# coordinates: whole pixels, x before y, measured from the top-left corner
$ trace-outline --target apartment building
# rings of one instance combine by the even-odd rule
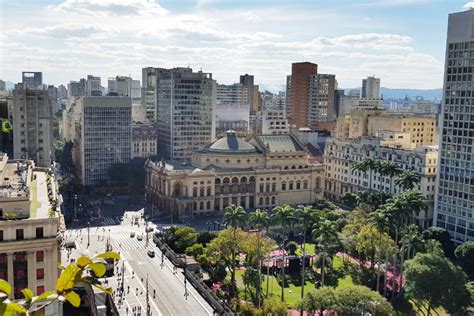
[[[324,190],[326,197],[339,201],[345,193],[366,190],[382,191],[394,195],[400,194],[401,190],[394,182],[395,178],[384,177],[376,172],[363,173],[352,170],[354,163],[370,157],[396,163],[401,170],[412,170],[421,176],[421,182],[416,188],[427,197],[429,208],[427,212],[420,213],[416,218],[416,223],[423,228],[432,226],[434,200],[438,158],[438,146],[421,146],[414,149],[408,149],[393,147],[382,138],[372,138],[364,137],[357,140],[343,140],[331,139],[327,141],[324,154],[325,178]]]
[[[362,80],[361,98],[366,99],[380,99],[380,78],[370,77],[370,76],[365,79]]]
[[[268,135],[272,135],[289,134],[289,127],[288,120],[286,117],[286,110],[277,108],[268,108],[262,111],[262,129],[261,133],[265,135],[270,134]]]
[[[21,290],[27,286],[37,295],[54,289],[59,272],[57,265],[61,260],[60,253],[61,235],[65,228],[63,220],[59,210],[58,195],[53,175],[43,168],[36,168],[32,160],[19,160],[9,161],[7,155],[0,152],[0,279],[7,280],[12,287],[11,298],[19,299],[23,297]]]
[[[136,124],[132,124],[132,143],[133,145],[132,150],[132,154],[131,158],[147,158],[157,155],[157,133],[156,128],[152,125]]]
[[[39,167],[50,167],[51,163],[52,129],[52,111],[47,90],[33,89],[28,88],[25,84],[16,84],[12,94],[13,104],[12,108],[13,112],[13,121],[14,159],[32,159]]]

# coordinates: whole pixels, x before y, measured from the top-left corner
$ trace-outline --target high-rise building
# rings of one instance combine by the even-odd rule
[[[345,93],[344,89],[336,89],[334,93],[334,101],[335,107],[336,117],[339,117],[343,112],[343,99],[345,95]]]
[[[237,83],[229,85],[221,84],[217,84],[216,89],[216,105],[231,104],[240,104],[247,103],[243,101],[243,88],[244,90],[243,84]]]
[[[289,128],[288,121],[286,117],[286,112],[284,109],[274,108],[269,108],[262,110],[262,129],[261,134],[266,135],[272,135],[289,134]]]
[[[317,75],[317,69],[318,65],[309,62],[292,63],[292,72],[290,81],[289,98],[288,120],[291,125],[296,125],[296,127],[307,127],[308,125],[309,105],[310,101],[311,77]]]
[[[157,133],[156,128],[152,125],[136,124],[132,124],[132,158],[147,158],[157,155]]]
[[[68,97],[68,93],[67,88],[63,85],[62,84],[57,87],[58,91],[58,98],[61,99],[67,99]]]
[[[86,96],[101,96],[102,94],[101,79],[102,78],[91,75],[87,75],[86,86]]]
[[[5,81],[0,79],[0,91],[5,91],[6,89],[6,85]]]
[[[27,88],[32,89],[42,89],[42,83],[43,85],[42,76],[42,72],[31,72],[27,71],[29,72],[22,72],[22,82]]]
[[[361,98],[368,99],[380,99],[380,78],[370,77],[370,76],[365,79],[362,80],[362,89]]]
[[[54,115],[60,108],[60,103],[58,99],[58,89],[53,85],[48,85],[48,89],[49,101],[51,105],[51,108]]]
[[[42,168],[35,168],[34,162],[29,160],[18,160],[9,162],[6,154],[0,152],[0,215],[1,219],[0,224],[0,279],[6,280],[12,287],[10,298],[20,299],[24,297],[21,291],[27,287],[33,291],[34,295],[39,295],[44,292],[54,290],[59,271],[57,265],[61,260],[60,254],[61,242],[61,234],[65,229],[63,219],[61,215],[56,182],[53,174],[49,174]],[[15,220],[5,220],[8,216],[15,216]]]
[[[246,90],[246,99],[250,106],[250,110],[254,112],[255,112],[254,97],[255,90],[254,87],[254,77],[255,76],[246,74],[240,76],[240,84],[242,84],[244,89]]]
[[[139,99],[141,96],[140,80],[134,80],[130,77],[126,76],[117,76],[114,78],[108,78],[108,95],[113,96],[129,97],[133,99]]]
[[[77,173],[82,184],[88,186],[100,185],[109,180],[109,176],[108,171],[113,164],[120,163],[127,163],[131,160],[132,138],[131,99],[122,97],[112,97],[84,97],[78,100],[79,104],[76,106],[80,112],[80,118],[79,122],[76,126],[75,138],[75,151],[74,156]]]
[[[38,167],[50,167],[51,163],[52,129],[52,112],[51,105],[49,101],[48,90],[31,89],[23,84],[16,84],[13,93],[13,126],[16,126],[13,130],[14,148],[14,159],[33,159]]]
[[[334,92],[336,87],[335,75],[327,74],[318,74],[310,76],[310,82],[309,99],[307,117],[307,127],[318,129],[319,125],[322,123],[333,122],[336,120],[335,101],[335,96]]]
[[[158,78],[160,73],[167,70],[162,68],[146,67],[142,69],[142,79],[141,98],[142,108],[144,109],[146,118],[147,121],[152,123],[158,121],[157,104],[157,92]]]
[[[172,69],[163,69],[158,73],[157,86],[157,106],[158,118],[157,122],[158,132],[158,152],[166,159],[174,159],[187,160],[191,158],[192,152],[206,145],[215,138],[215,120],[214,113],[216,102],[216,82],[212,78],[212,73],[193,72],[191,68],[174,68]]]
[[[454,240],[461,242],[474,239],[474,152],[473,148],[474,134],[474,110],[473,95],[474,80],[473,76],[474,52],[474,10],[450,14],[448,21],[444,83],[444,95],[441,114],[441,130],[440,155],[438,171],[438,186],[435,209],[435,221],[436,225],[447,229]]]
[[[86,96],[86,79],[83,78],[78,81],[71,81],[69,82],[67,92],[68,90],[68,98],[75,97],[79,97]]]

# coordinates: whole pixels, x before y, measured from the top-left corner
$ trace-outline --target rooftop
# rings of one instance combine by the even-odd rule
[[[306,151],[302,146],[295,138],[288,134],[282,135],[261,135],[257,137],[264,146],[271,152],[295,152]]]
[[[228,130],[225,137],[221,138],[202,149],[202,151],[207,152],[228,154],[229,153],[237,153],[241,154],[248,153],[254,153],[258,152],[257,148],[244,140],[236,136],[236,132],[232,130]]]
[[[0,199],[13,198],[18,198],[23,197],[27,198],[29,194],[28,181],[28,173],[31,165],[27,162],[23,161],[19,161],[11,162],[7,163],[8,159],[7,154],[0,154]]]

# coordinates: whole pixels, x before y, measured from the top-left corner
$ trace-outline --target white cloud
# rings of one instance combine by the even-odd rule
[[[474,1],[470,1],[472,2],[467,2],[463,7],[465,10],[474,9]]]
[[[373,0],[375,1],[370,1],[357,4],[356,5],[356,6],[369,7],[383,7],[404,6],[419,5],[428,4],[434,1],[432,0]]]
[[[168,10],[165,9],[153,0],[66,0],[53,8],[62,11],[91,15],[100,15],[104,16],[111,15],[128,16],[139,15],[160,16],[168,14]]]
[[[7,35],[11,35],[16,37],[21,36],[36,36],[54,38],[83,38],[92,38],[96,39],[105,38],[109,38],[116,35],[115,32],[106,29],[100,26],[91,24],[61,24],[39,28],[34,28],[14,29],[7,32]]]

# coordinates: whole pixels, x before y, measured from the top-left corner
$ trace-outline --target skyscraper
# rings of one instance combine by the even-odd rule
[[[22,72],[22,82],[27,88],[34,89],[42,89],[42,72],[31,72],[27,71],[29,72]]]
[[[380,97],[380,78],[370,77],[370,76],[365,79],[362,80],[362,93],[361,97],[367,99],[379,99]]]
[[[440,156],[438,167],[437,192],[434,217],[436,225],[447,229],[456,241],[474,240],[474,148],[473,144],[474,138],[474,81],[473,77],[474,53],[474,9],[468,11],[450,14],[448,21],[447,39],[445,61],[444,90],[440,125],[442,129],[441,136]]]
[[[87,77],[86,84],[86,95],[89,96],[100,96],[102,95],[101,86],[101,78],[92,75],[88,75]]]
[[[319,129],[320,123],[334,122],[336,118],[335,101],[335,96],[334,92],[336,87],[335,75],[327,74],[318,74],[310,76],[310,84],[308,109],[307,126],[312,128]]]
[[[13,123],[14,155],[14,159],[32,159],[39,167],[50,167],[51,161],[52,129],[52,113],[51,104],[49,101],[48,90],[31,89],[23,84],[16,84],[13,93]]]
[[[255,97],[254,95],[255,91],[254,86],[254,77],[255,76],[246,74],[240,76],[240,82],[243,86],[246,91],[246,99],[250,106],[250,110],[253,112],[257,111],[256,110],[257,105],[254,105],[255,101]]]
[[[212,78],[212,73],[193,72],[191,68],[174,68],[172,69],[161,69],[157,74],[157,108],[158,116],[157,120],[158,134],[158,151],[163,158],[170,159],[189,160],[194,152],[214,140],[215,136],[215,121],[214,112],[216,101],[216,82]]]
[[[308,127],[309,100],[310,96],[310,77],[317,74],[317,69],[318,65],[310,62],[300,62],[298,63],[293,63],[292,65],[291,84],[289,96],[290,105],[288,115],[289,124],[299,127]]]

